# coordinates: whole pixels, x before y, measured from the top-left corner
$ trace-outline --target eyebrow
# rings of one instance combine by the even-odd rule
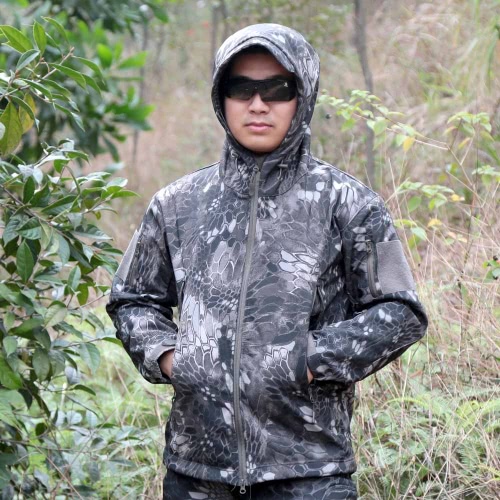
[[[284,75],[280,74],[271,75],[263,79],[255,79],[242,75],[234,74],[229,76],[230,79],[236,78],[247,81],[259,81],[280,78],[288,80],[292,80],[295,78],[291,77],[291,78]]]

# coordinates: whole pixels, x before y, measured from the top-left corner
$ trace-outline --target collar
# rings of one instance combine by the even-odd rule
[[[261,171],[260,179],[259,196],[278,196],[289,190],[301,177],[307,173],[310,159],[310,142],[311,138],[310,129],[306,124],[300,137],[301,141],[293,147],[287,147],[285,152],[280,148],[267,155],[256,155],[236,144],[226,138],[223,149],[219,168],[221,177],[225,185],[236,191],[239,196],[247,198],[251,196],[250,189],[253,177],[257,171]]]

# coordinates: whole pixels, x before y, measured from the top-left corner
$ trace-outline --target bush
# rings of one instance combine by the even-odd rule
[[[125,429],[106,422],[94,400],[96,394],[88,383],[99,368],[100,354],[98,343],[103,342],[120,343],[89,306],[108,292],[106,276],[115,273],[119,251],[109,243],[110,238],[98,227],[102,212],[110,209],[111,200],[135,195],[125,188],[126,180],[113,177],[110,172],[97,172],[81,175],[75,174],[75,162],[87,162],[87,154],[75,148],[74,142],[65,138],[56,147],[40,143],[41,156],[29,164],[22,160],[21,139],[42,127],[37,115],[38,104],[42,102],[69,115],[78,123],[80,116],[73,104],[70,83],[99,91],[98,81],[102,81],[102,72],[97,63],[74,55],[68,46],[65,52],[56,40],[66,37],[66,31],[56,20],[47,18],[44,26],[35,21],[30,37],[14,27],[3,25],[0,30],[8,45],[17,53],[9,56],[13,70],[0,70],[0,364],[0,485],[3,497],[65,494],[69,497],[90,495],[104,472],[103,463],[110,471],[130,464],[120,455],[123,445],[120,433],[133,434],[133,426]],[[59,53],[57,63],[45,56],[49,47]],[[56,82],[55,75],[64,75],[67,86]],[[109,487],[110,481],[100,486],[102,492]],[[122,487],[115,483],[111,486],[120,492]]]

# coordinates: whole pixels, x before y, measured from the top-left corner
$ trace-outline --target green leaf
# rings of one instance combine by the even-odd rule
[[[70,255],[70,248],[68,243],[64,237],[62,235],[58,234],[57,236],[59,245],[58,244],[59,256],[63,265],[64,265],[69,261]]]
[[[342,125],[341,130],[343,132],[351,130],[355,125],[356,124],[356,120],[353,118],[348,118],[350,119],[346,119]]]
[[[89,287],[84,283],[82,283],[78,286],[77,291],[77,297],[78,301],[81,306],[85,305],[88,299],[89,295]]]
[[[87,85],[94,89],[99,95],[101,94],[101,90],[94,79],[94,78],[85,74],[81,74],[81,75],[84,79]]]
[[[23,69],[40,56],[40,51],[36,49],[32,49],[24,53],[19,59],[16,67],[16,71],[19,71]]]
[[[97,54],[102,66],[105,68],[109,68],[111,66],[113,59],[113,54],[109,47],[105,45],[101,44],[97,44]]]
[[[149,8],[152,10],[156,18],[161,21],[165,23],[169,22],[169,19],[168,14],[164,5],[157,5],[154,3],[148,3]]]
[[[42,232],[40,224],[38,220],[34,218],[31,218],[22,226],[18,230],[18,234],[26,239],[32,240],[36,240],[41,238]]]
[[[34,338],[34,330],[41,326],[43,322],[43,319],[39,317],[32,317],[22,323],[18,326],[12,329],[10,333],[14,335],[20,336],[24,338]],[[28,332],[30,334],[27,337]]]
[[[23,241],[20,246],[17,252],[16,257],[16,265],[18,274],[24,282],[28,281],[33,271],[34,265],[34,261],[32,253],[29,247],[25,241]]]
[[[88,312],[85,321],[89,323],[94,329],[104,331],[105,327],[101,320],[100,320],[98,316],[97,316],[91,312]]]
[[[33,196],[36,186],[35,182],[32,176],[30,176],[26,181],[23,190],[23,203],[25,204],[29,202]]]
[[[13,390],[22,388],[23,386],[22,378],[18,373],[14,372],[3,357],[0,357],[0,384],[8,389],[13,389]]]
[[[66,31],[62,25],[57,21],[54,19],[47,17],[43,17],[44,20],[52,25],[66,42],[67,43],[69,43],[68,40],[67,36]]]
[[[25,223],[28,217],[17,215],[10,218],[6,225],[3,233],[2,237],[5,246],[11,241],[18,237],[18,233],[17,231],[20,226]]]
[[[119,198],[131,197],[135,197],[139,196],[137,193],[129,190],[123,190],[122,188],[122,190],[112,193],[111,197],[112,199]]]
[[[73,59],[74,60],[78,61],[91,69],[102,79],[103,79],[103,75],[102,74],[101,69],[97,64],[90,60],[85,58],[75,56]]]
[[[39,50],[41,54],[43,54],[45,50],[47,43],[47,38],[45,33],[45,29],[41,26],[41,24],[36,21],[35,22],[33,26],[33,33],[34,39]]]
[[[61,302],[56,301],[51,304],[48,308],[44,317],[45,328],[49,328],[63,321],[68,313],[67,307]]]
[[[53,96],[50,90],[44,85],[38,82],[31,80],[29,80],[26,79],[22,81],[24,81],[34,92],[37,96],[37,92],[43,96],[43,97],[48,99],[51,101],[53,100]]]
[[[95,373],[99,366],[100,362],[100,353],[96,346],[91,343],[83,343],[78,346],[79,348],[80,356],[90,369],[92,373]]]
[[[16,319],[16,315],[12,312],[8,311],[10,312],[5,313],[3,318],[5,331],[9,332],[10,331],[14,324]]]
[[[49,352],[49,356],[52,368],[52,372],[53,376],[57,375],[64,372],[66,364],[64,356],[62,352],[52,349]]]
[[[407,208],[408,206],[408,211],[411,212],[418,208],[420,206],[422,199],[420,196],[414,196],[408,201]]]
[[[106,336],[107,337],[102,337],[101,340],[114,344],[119,346],[123,346],[122,342],[118,339],[116,337]]]
[[[96,396],[96,393],[89,387],[82,384],[76,384],[76,385],[72,387],[72,389],[77,390],[83,391],[88,393],[94,396]]]
[[[52,66],[56,68],[74,80],[78,85],[84,89],[86,89],[86,81],[83,75],[79,72],[73,69],[63,65],[57,64],[52,64]]]
[[[41,225],[42,231],[41,242],[42,248],[47,249],[48,249],[51,244],[53,240],[54,233],[54,229],[50,226],[48,224],[42,223]]]
[[[18,292],[16,292],[10,289],[6,284],[2,283],[0,283],[0,297],[12,304],[18,304],[19,296]]]
[[[58,330],[61,330],[69,334],[74,335],[81,340],[83,337],[82,333],[74,327],[66,322],[61,322],[58,326]]]
[[[37,347],[33,355],[32,361],[32,365],[39,380],[46,380],[50,372],[51,365],[49,357],[47,351],[41,347]]]
[[[69,195],[57,200],[53,203],[42,209],[41,211],[48,214],[53,215],[57,215],[71,208],[73,204],[77,197],[76,195]]]
[[[46,329],[37,329],[39,330],[35,331],[33,336],[36,341],[48,351],[52,348],[51,347],[52,342],[49,334]]]
[[[85,132],[85,129],[82,118],[81,118],[80,114],[71,112],[70,115],[73,119],[76,124],[80,129],[81,131]]]
[[[426,232],[423,228],[419,227],[414,227],[410,229],[412,230],[411,231],[418,239],[423,241],[426,240]]]
[[[79,266],[77,264],[71,271],[68,277],[67,284],[67,286],[71,292],[76,292],[80,283],[81,277],[81,271]]]
[[[143,51],[136,54],[126,59],[119,64],[118,69],[127,69],[140,68],[144,66],[146,62],[147,52]]]
[[[94,225],[89,223],[86,227],[81,226],[75,229],[74,234],[78,235],[77,236],[89,238],[97,240],[111,240],[112,238],[107,235]]]
[[[44,81],[47,86],[57,91],[58,92],[53,92],[54,97],[57,94],[61,99],[65,99],[70,97],[71,95],[71,91],[52,79],[45,79]]]
[[[1,25],[0,28],[8,40],[8,44],[15,50],[21,53],[23,53],[33,49],[32,43],[27,36],[17,29],[11,26],[5,25]]]
[[[374,134],[378,136],[379,135],[385,131],[387,127],[387,120],[383,118],[379,117],[378,117],[375,122],[373,128]]]
[[[20,142],[23,134],[22,125],[17,110],[11,101],[10,101],[0,117],[0,121],[5,127],[6,131],[0,142],[0,156],[4,156],[14,151]]]
[[[29,93],[25,95],[24,100],[16,98],[15,101],[20,107],[19,110],[19,117],[21,124],[23,133],[27,132],[34,125],[35,119],[36,106],[32,95]]]
[[[19,424],[8,401],[7,401],[2,397],[2,393],[0,391],[0,421],[2,421],[13,427],[18,427]],[[17,460],[17,456],[11,455],[14,464]],[[7,477],[5,483],[6,485],[9,481],[10,477]],[[4,486],[1,481],[2,479],[0,475],[0,486]],[[3,467],[0,467],[0,474],[2,471]],[[3,453],[1,454],[4,456],[7,454]]]
[[[17,348],[17,340],[16,338],[12,336],[8,336],[3,339],[3,347],[5,351],[5,353],[7,357],[12,354],[16,352]]]

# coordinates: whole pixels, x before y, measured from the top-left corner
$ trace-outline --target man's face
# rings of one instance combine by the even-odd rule
[[[251,151],[261,154],[271,152],[277,148],[286,136],[297,107],[297,96],[289,101],[275,101],[263,102],[260,95],[256,93],[248,100],[224,97],[224,103],[225,115],[230,131],[239,143]],[[270,54],[243,54],[235,58],[231,68],[230,77],[243,77],[255,80],[264,80],[279,76],[294,79],[293,74],[289,72]]]

